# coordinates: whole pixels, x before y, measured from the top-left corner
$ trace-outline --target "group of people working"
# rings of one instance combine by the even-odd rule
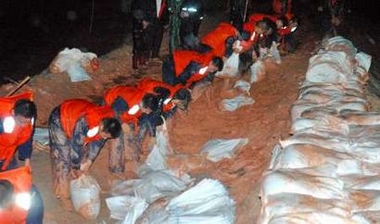
[[[143,141],[146,136],[155,136],[156,128],[175,113],[178,109],[187,110],[191,97],[191,90],[198,84],[204,82],[212,82],[215,73],[222,70],[225,61],[233,52],[255,54],[257,46],[268,47],[272,41],[279,41],[278,36],[291,34],[292,26],[288,26],[292,18],[286,18],[260,14],[253,14],[244,25],[243,33],[229,23],[220,23],[218,27],[190,45],[191,49],[175,49],[162,65],[162,80],[156,80],[149,78],[144,78],[135,85],[118,85],[106,90],[103,95],[103,103],[99,105],[84,99],[70,99],[60,103],[52,110],[48,122],[50,154],[52,167],[54,195],[61,201],[64,208],[72,209],[70,197],[70,180],[87,173],[107,140],[112,142],[109,154],[109,161],[108,168],[111,174],[123,178],[126,160],[139,160]],[[41,195],[32,183],[30,162],[37,107],[33,100],[33,93],[27,92],[13,96],[0,98],[0,221],[11,222],[26,221],[26,223],[42,223],[44,210]],[[21,195],[25,197],[21,201],[16,198]],[[22,166],[17,165],[22,160]]]

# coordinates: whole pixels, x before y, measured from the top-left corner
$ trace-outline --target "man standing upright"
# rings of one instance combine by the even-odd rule
[[[152,59],[154,61],[160,61],[159,57],[160,49],[163,37],[164,27],[168,22],[167,4],[165,0],[133,0],[133,11],[140,10],[146,15],[147,26],[146,29],[147,35],[148,55],[148,59]]]

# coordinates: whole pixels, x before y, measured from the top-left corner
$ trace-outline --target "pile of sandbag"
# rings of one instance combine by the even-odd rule
[[[371,57],[357,50],[350,41],[342,37],[338,36],[325,41],[322,49],[309,60],[309,65],[305,79],[300,89],[299,96],[291,109],[292,126],[291,131],[291,137],[280,141],[274,149],[269,168],[264,174],[260,195],[262,204],[261,211],[258,223],[303,223],[307,224],[320,223],[373,223],[369,213],[380,209],[380,113],[369,112],[370,106],[365,97],[364,86],[368,79],[368,71],[371,61]]]
[[[68,74],[72,82],[78,82],[82,81],[91,80],[89,74],[99,69],[100,64],[98,58],[96,54],[91,52],[83,52],[79,49],[75,48],[66,48],[61,51],[58,54],[49,65],[49,69],[50,73],[55,74],[65,72]]]
[[[203,223],[228,224],[234,223],[235,219],[235,203],[230,197],[226,188],[218,180],[208,179],[197,181],[185,173],[168,169],[166,162],[166,157],[170,151],[167,141],[167,133],[162,130],[158,130],[157,137],[157,143],[148,157],[145,163],[138,170],[139,179],[127,180],[123,180],[114,183],[111,192],[112,196],[106,199],[106,204],[110,211],[110,218],[118,220],[118,223],[129,224],[141,223],[174,224],[199,224]]]

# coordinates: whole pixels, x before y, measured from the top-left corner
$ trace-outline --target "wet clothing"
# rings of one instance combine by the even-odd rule
[[[49,118],[49,141],[51,152],[50,151],[52,165],[53,179],[53,186],[57,197],[69,198],[69,191],[70,173],[72,169],[79,170],[82,163],[88,160],[92,162],[95,160],[106,140],[100,136],[100,124],[104,118],[114,118],[114,113],[110,107],[106,106],[98,106],[88,101],[81,99],[74,99],[65,101],[53,110]],[[121,161],[115,161],[109,160],[109,169],[111,173],[119,173],[124,172],[124,163]],[[123,158],[123,151],[119,149],[111,149],[113,153],[117,154],[119,158]]]
[[[134,154],[138,154],[141,152],[142,142],[148,132],[151,136],[155,136],[155,129],[158,116],[153,112],[148,115],[142,112],[141,108],[143,99],[147,92],[144,91],[133,86],[121,85],[123,86],[117,86],[107,90],[104,96],[104,100],[105,104],[112,107],[121,123],[123,124],[123,134],[119,138],[112,141],[117,148],[124,148],[125,153]]]
[[[215,29],[207,34],[203,37],[201,39],[201,43],[210,46],[212,49],[212,51],[215,56],[224,57],[224,56],[228,58],[232,53],[232,46],[234,42],[234,41],[238,39],[238,31],[235,27],[230,24],[226,23],[220,23]]]
[[[43,220],[44,208],[41,196],[36,187],[32,185],[32,181],[29,167],[22,167],[15,170],[18,166],[15,156],[17,150],[19,160],[30,159],[32,154],[32,141],[34,126],[34,118],[30,124],[25,124],[22,126],[18,126],[15,122],[15,118],[12,112],[16,102],[21,99],[33,100],[33,94],[30,92],[27,92],[9,97],[0,98],[0,179],[7,179],[14,185],[16,192],[26,191],[30,191],[32,198],[30,209],[26,212],[19,211],[14,213],[16,210],[7,215],[0,210],[0,220],[2,221],[7,220],[16,222],[16,219],[26,220],[26,223],[33,223],[42,224]]]
[[[212,53],[207,53],[203,54],[198,52],[193,51],[181,50],[176,50],[167,61],[164,61],[162,75],[163,73],[163,81],[168,84],[174,86],[180,84],[184,85],[188,88],[192,88],[196,83],[205,79],[212,80],[215,73],[209,73],[206,71],[208,65],[212,59],[213,55]]]

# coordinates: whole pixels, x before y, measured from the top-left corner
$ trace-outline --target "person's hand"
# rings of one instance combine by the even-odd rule
[[[92,161],[90,160],[86,160],[85,162],[81,163],[80,167],[80,171],[84,172],[82,173],[87,173],[89,169],[92,164]]]
[[[25,159],[24,166],[29,167],[30,167],[30,159]]]
[[[71,171],[71,175],[73,179],[77,179],[78,178],[85,173],[80,170],[76,169],[72,169]]]
[[[147,21],[143,20],[142,24],[142,28],[145,29],[149,26],[150,23]]]

